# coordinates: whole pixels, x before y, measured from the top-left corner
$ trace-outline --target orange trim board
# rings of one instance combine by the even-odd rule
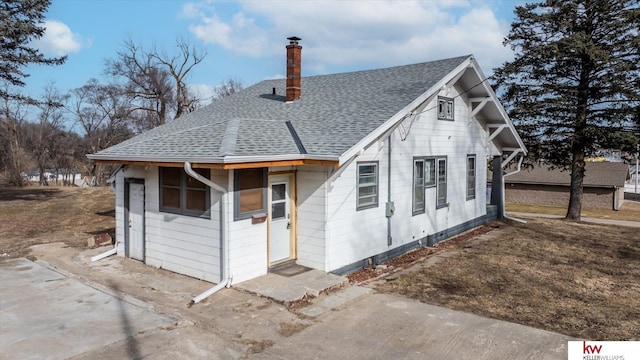
[[[315,165],[323,166],[338,167],[339,163],[338,161],[303,159],[296,160],[269,161],[261,162],[233,163],[219,164],[221,163],[192,163],[192,168],[226,169],[225,170],[269,167],[288,166]],[[95,163],[102,163],[119,164],[145,166],[178,167],[184,167],[184,163],[180,162],[162,162],[140,161],[129,161],[105,160],[95,159]]]

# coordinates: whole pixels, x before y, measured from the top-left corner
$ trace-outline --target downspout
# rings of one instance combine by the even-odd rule
[[[512,172],[505,174],[501,177],[501,181],[502,183],[501,185],[503,193],[502,200],[502,217],[506,219],[525,224],[527,223],[527,221],[520,219],[512,217],[507,216],[505,207],[506,191],[505,182],[504,178],[508,176],[513,175],[521,171],[521,165],[525,156],[521,155],[518,162],[517,169]]]
[[[225,189],[199,174],[192,169],[190,162],[184,162],[184,171],[190,176],[208,186],[221,194],[220,207],[220,220],[221,244],[221,262],[222,264],[221,279],[220,283],[192,299],[190,305],[192,305],[201,301],[225,287],[230,287],[232,279],[232,277],[229,273],[229,263],[228,254],[229,250],[228,237],[226,223],[226,202],[228,197],[228,193]]]

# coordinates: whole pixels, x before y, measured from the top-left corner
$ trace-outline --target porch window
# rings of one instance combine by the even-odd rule
[[[438,119],[443,120],[449,120],[454,121],[454,99],[450,98],[442,97],[438,97]]]
[[[210,191],[209,187],[195,179],[185,173],[184,169],[175,167],[159,167],[160,189],[160,211],[165,212],[197,217],[210,218]],[[210,178],[210,169],[193,169],[199,174],[208,179]]]
[[[467,155],[467,189],[466,196],[467,200],[475,199],[476,193],[476,155]]]
[[[265,168],[258,168],[256,169],[242,169],[234,171],[234,220],[248,219],[253,215],[267,212],[266,206],[267,202],[267,172]]]
[[[376,207],[378,206],[378,162],[368,162],[366,163],[358,163],[357,168],[357,210],[361,210]]]
[[[428,157],[422,158],[414,158],[413,175],[413,215],[419,214],[425,212],[425,188],[436,187],[436,158]]]

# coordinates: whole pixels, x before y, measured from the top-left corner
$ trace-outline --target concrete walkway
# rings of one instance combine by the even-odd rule
[[[581,221],[591,223],[610,225],[616,225],[620,226],[640,228],[640,221],[630,221],[610,219],[597,218],[587,217],[581,217]],[[565,216],[558,215],[554,215],[535,213],[511,212],[508,211],[506,215],[517,218],[546,218],[563,219]]]
[[[459,360],[474,359],[520,360],[535,359],[558,360],[567,358],[567,345],[568,337],[555,333],[451,310],[392,295],[382,294],[363,295],[340,309],[325,314],[320,323],[292,336],[261,353],[250,357],[257,359],[455,359]]]

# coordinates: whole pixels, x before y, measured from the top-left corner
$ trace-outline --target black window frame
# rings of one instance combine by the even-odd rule
[[[436,106],[437,113],[437,117],[439,120],[454,121],[455,107],[455,103],[453,98],[438,96],[437,101],[437,108]],[[444,111],[440,111],[441,104],[444,104]],[[449,106],[450,103],[450,107],[451,113],[448,112]]]
[[[477,177],[477,159],[475,154],[468,154],[466,161],[466,200],[472,200],[476,198],[477,185],[476,181]],[[470,169],[470,160],[473,160],[473,167],[474,168]],[[474,184],[471,188],[470,184]]]
[[[170,169],[167,167],[158,167],[159,174],[159,211],[162,212],[206,219],[211,219],[211,200],[210,187],[206,185],[202,188],[191,188],[187,186],[187,177],[190,177],[183,168],[179,168],[180,172],[179,186],[174,186],[164,185],[163,176],[165,169]],[[187,190],[203,191],[205,195],[205,211],[187,209]],[[163,191],[164,187],[179,188],[179,197],[180,207],[178,208],[163,205],[164,199]],[[201,175],[209,179],[211,174],[210,169],[205,169],[199,168],[194,170],[196,171]],[[170,168],[173,169],[179,169],[177,168]],[[196,178],[194,181],[198,181]]]
[[[356,187],[356,211],[379,207],[379,161],[368,161],[364,162],[357,162]],[[366,187],[371,187],[372,185],[367,184],[361,186],[360,181],[360,170],[362,166],[374,166],[375,172],[375,189],[375,199],[374,203],[369,203],[361,204],[360,189]],[[371,195],[368,195],[367,198],[371,197]]]
[[[243,171],[255,171],[257,168],[252,168],[248,169],[234,169],[234,189],[233,193],[234,197],[234,221],[249,219],[254,215],[258,215],[267,214],[268,200],[267,196],[268,184],[268,172],[267,168],[259,168],[262,172],[262,186],[260,187],[262,190],[262,203],[263,205],[261,209],[259,209],[241,213],[240,210],[240,191],[239,180],[241,175]]]

